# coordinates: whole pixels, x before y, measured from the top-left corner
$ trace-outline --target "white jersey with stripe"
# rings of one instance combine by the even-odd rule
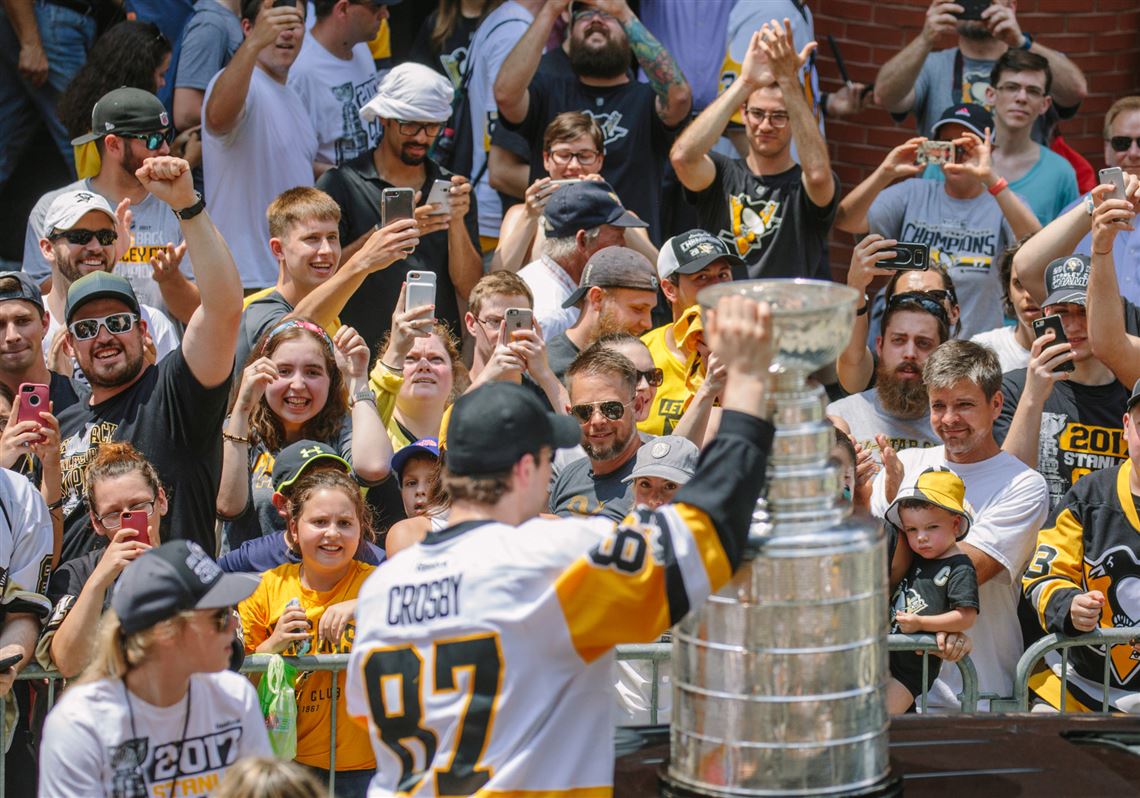
[[[620,525],[597,519],[535,519],[517,527],[494,522],[470,522],[434,535],[389,561],[366,583],[358,599],[357,628],[346,689],[350,714],[367,718],[378,766],[368,797],[505,796],[536,798],[607,798],[612,795],[613,766],[612,705],[612,647],[621,642],[650,642],[730,577],[731,564],[713,522],[705,512],[686,503],[632,513]]]

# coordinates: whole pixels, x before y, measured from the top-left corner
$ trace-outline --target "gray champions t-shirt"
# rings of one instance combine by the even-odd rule
[[[874,200],[868,213],[869,232],[906,242],[922,243],[929,245],[931,266],[948,272],[953,281],[961,309],[961,328],[958,338],[965,339],[1003,324],[1002,287],[996,261],[1001,252],[1016,239],[995,198],[985,192],[971,199],[956,199],[947,194],[943,183],[913,177],[887,188]]]
[[[837,416],[846,421],[856,441],[871,452],[875,462],[881,464],[881,454],[875,439],[876,434],[884,434],[896,452],[908,448],[925,448],[941,444],[930,425],[929,414],[925,414],[915,419],[901,419],[887,413],[880,403],[877,390],[873,388],[831,403],[827,408],[827,415]]]

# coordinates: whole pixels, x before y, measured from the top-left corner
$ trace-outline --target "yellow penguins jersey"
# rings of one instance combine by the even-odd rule
[[[610,798],[613,778],[613,647],[620,642],[651,641],[726,581],[741,558],[752,509],[762,483],[772,426],[754,417],[728,412],[690,483],[677,494],[677,503],[632,514],[619,524],[599,519],[534,519],[516,527],[493,521],[469,521],[433,534],[386,563],[364,585],[357,607],[357,634],[348,668],[347,695],[349,713],[366,719],[378,763],[368,798],[462,796],[510,798]]]
[[[1140,576],[1140,517],[1130,485],[1132,462],[1128,459],[1119,467],[1094,472],[1080,479],[1063,497],[1038,536],[1038,546],[1022,581],[1025,594],[1044,631],[1069,635],[1081,634],[1071,623],[1070,606],[1078,594],[1098,590],[1106,597],[1099,624],[1103,628],[1140,625],[1140,596],[1132,586]],[[1104,649],[1078,646],[1070,650],[1069,711],[1100,710],[1103,699]],[[1140,656],[1127,644],[1112,646],[1109,655],[1110,708],[1133,712],[1140,711]],[[1036,675],[1029,683],[1035,693],[1060,708],[1060,671],[1048,670]]]

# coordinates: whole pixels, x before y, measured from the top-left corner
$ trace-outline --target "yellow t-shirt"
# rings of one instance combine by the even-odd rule
[[[679,360],[666,344],[666,332],[674,324],[666,324],[644,334],[641,339],[649,349],[655,365],[663,370],[663,383],[658,388],[648,417],[637,425],[640,432],[652,435],[670,435],[694,395],[687,381],[690,364]]]
[[[298,597],[312,626],[310,654],[348,653],[351,649],[356,631],[355,622],[350,622],[336,649],[317,636],[318,623],[326,607],[356,598],[365,580],[376,567],[353,559],[348,571],[331,591],[320,592],[304,589],[300,579],[300,564],[288,563],[264,573],[256,591],[239,605],[246,650],[250,654],[270,636],[289,601]],[[336,770],[359,770],[375,768],[375,761],[367,731],[352,720],[346,710],[343,673],[333,674],[327,670],[298,675],[297,684],[297,762],[311,766],[327,769],[329,761],[329,710],[333,675],[338,680]],[[289,656],[295,653],[294,644],[281,653]]]

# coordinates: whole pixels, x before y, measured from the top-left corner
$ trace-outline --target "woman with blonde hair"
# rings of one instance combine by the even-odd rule
[[[227,768],[242,757],[272,754],[256,694],[247,679],[226,670],[236,627],[233,606],[251,594],[258,583],[245,575],[225,574],[197,544],[179,539],[144,552],[123,570],[102,623],[93,659],[77,684],[68,689],[46,720],[41,751],[39,794],[45,796],[212,795]]]
[[[241,760],[228,770],[214,798],[328,798],[328,792],[315,776],[295,762],[271,757],[258,757]]]

